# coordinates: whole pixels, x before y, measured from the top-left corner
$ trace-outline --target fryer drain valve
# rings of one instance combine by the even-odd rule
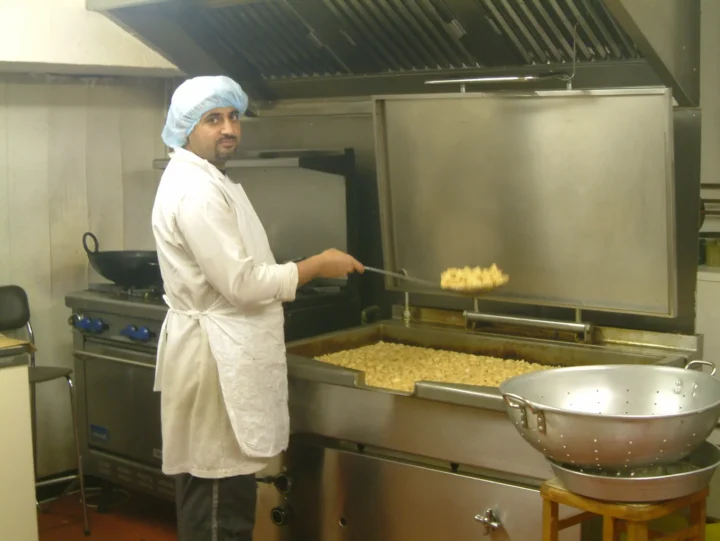
[[[479,522],[484,525],[484,535],[486,536],[490,535],[493,531],[497,530],[501,527],[501,523],[500,523],[492,509],[487,509],[483,515],[479,514],[474,517],[475,521]]]

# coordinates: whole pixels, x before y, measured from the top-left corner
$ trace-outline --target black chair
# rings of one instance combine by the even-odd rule
[[[43,366],[35,366],[35,353],[30,353],[28,369],[31,399],[33,451],[33,459],[36,475],[37,471],[36,407],[35,396],[35,389],[37,384],[64,378],[68,383],[78,469],[78,474],[55,479],[36,482],[36,487],[48,486],[64,482],[73,481],[79,481],[81,499],[83,510],[84,528],[85,536],[90,534],[86,501],[82,460],[79,443],[78,426],[74,384],[72,377],[72,369],[68,368]],[[34,345],[34,335],[30,320],[30,309],[27,295],[23,288],[15,285],[0,286],[0,332],[7,331],[15,331],[23,329],[27,332],[30,343]]]

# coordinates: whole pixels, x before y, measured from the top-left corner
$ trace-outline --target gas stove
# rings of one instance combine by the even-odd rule
[[[113,284],[100,283],[92,285],[86,290],[69,294],[66,298],[66,305],[74,310],[68,323],[85,335],[114,341],[120,344],[132,344],[136,346],[156,347],[158,334],[167,311],[162,289],[157,288],[143,289],[127,289]],[[349,327],[359,323],[360,305],[358,300],[346,286],[323,283],[307,284],[299,289],[295,301],[284,304],[286,340],[291,341]]]
[[[88,290],[108,295],[110,297],[122,300],[135,301],[154,301],[162,303],[164,292],[162,288],[155,287],[151,288],[127,288],[111,283],[97,283],[95,284],[90,284]]]

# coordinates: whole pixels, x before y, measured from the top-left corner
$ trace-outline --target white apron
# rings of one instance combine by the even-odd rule
[[[168,324],[172,317],[191,318],[198,321],[207,338],[216,363],[225,406],[241,451],[251,458],[269,458],[277,455],[286,449],[289,437],[289,426],[286,354],[283,329],[284,319],[282,303],[275,302],[254,313],[243,313],[220,297],[210,308],[204,311],[175,309],[171,299],[164,296],[169,309],[159,337],[156,371],[155,390],[162,391],[162,378],[164,367]],[[258,217],[241,186],[233,184],[213,168],[209,167],[214,182],[234,204],[240,232],[252,230],[253,234],[243,235],[248,254],[258,263],[275,264],[266,235]]]

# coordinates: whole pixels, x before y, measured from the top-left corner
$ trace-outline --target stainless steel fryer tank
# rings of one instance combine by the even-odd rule
[[[546,365],[562,367],[623,364],[658,364],[682,367],[685,361],[684,356],[671,354],[665,355],[646,348],[636,348],[632,351],[600,345],[576,344],[558,341],[533,338],[521,338],[471,332],[455,327],[423,323],[413,323],[410,327],[397,320],[387,320],[381,322],[287,343],[289,376],[355,387],[365,387],[362,373],[320,361],[315,358],[328,354],[355,349],[383,341],[434,349],[459,352],[505,359],[516,359]],[[427,389],[438,386],[429,382],[422,382],[417,385],[413,396],[427,398]],[[487,394],[490,387],[476,387],[478,393]],[[451,385],[443,383],[442,388],[448,391],[451,400]],[[490,391],[493,396],[501,397],[500,392]],[[464,386],[464,392],[471,391]]]
[[[390,539],[469,539],[482,538],[490,526],[489,538],[516,541],[540,540],[542,501],[537,487],[553,475],[549,462],[521,438],[509,420],[498,388],[419,382],[412,394],[366,387],[362,373],[315,360],[316,356],[384,341],[506,358],[514,358],[560,366],[617,363],[656,363],[683,366],[684,357],[653,354],[647,351],[632,353],[608,347],[580,345],[544,340],[484,335],[453,327],[415,323],[408,327],[399,321],[391,320],[287,344],[292,436],[289,450],[268,474],[284,473],[292,480],[290,493],[280,494],[272,485],[260,484],[259,514],[283,521],[282,525],[260,520],[257,535],[266,541]],[[578,527],[563,533],[563,541],[578,541]]]
[[[551,476],[550,467],[544,457],[523,440],[508,419],[498,388],[427,382],[418,382],[412,394],[365,386],[363,373],[315,360],[316,356],[384,341],[506,358],[513,358],[553,365],[574,366],[597,364],[657,363],[682,366],[686,360],[682,356],[653,354],[646,350],[633,353],[609,347],[562,343],[548,340],[511,338],[473,333],[456,328],[417,323],[407,327],[397,320],[388,321],[293,342],[287,345],[290,388],[291,430],[296,434],[311,434],[342,441],[347,441],[419,456],[542,480]]]

